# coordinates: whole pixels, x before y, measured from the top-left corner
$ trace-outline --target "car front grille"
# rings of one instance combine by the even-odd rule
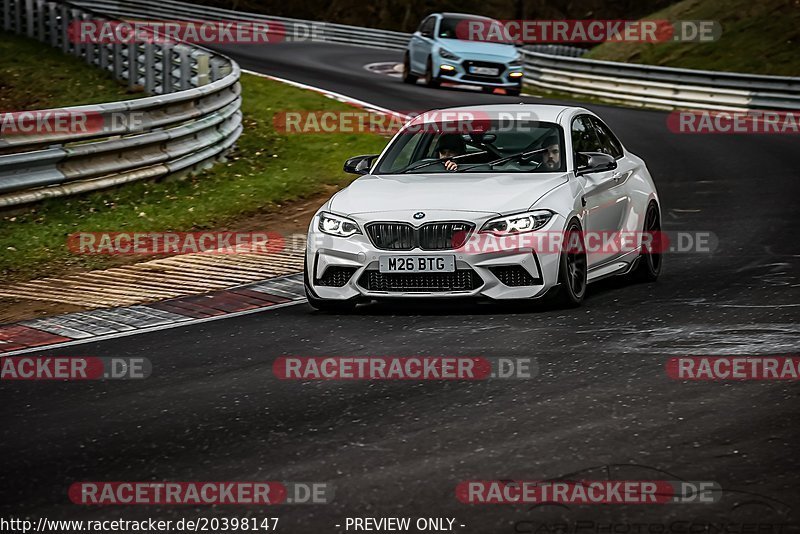
[[[344,287],[350,279],[357,269],[354,267],[328,266],[322,276],[322,277],[317,280],[316,285],[320,286],[339,287]]]
[[[368,270],[363,273],[358,282],[362,287],[369,291],[394,292],[448,292],[471,291],[480,287],[484,283],[479,275],[471,269],[460,269],[453,272],[427,273],[381,273],[376,270]]]
[[[414,248],[416,243],[416,239],[414,229],[410,224],[404,223],[375,223],[365,226],[373,245],[377,248],[384,250],[410,250]]]
[[[513,266],[506,266],[490,267],[489,270],[506,286],[514,287],[540,285],[543,281],[539,278],[533,278],[530,273],[521,266],[517,265]]]
[[[450,222],[428,223],[416,228],[407,223],[381,223],[366,224],[366,229],[369,237],[375,247],[382,250],[411,250],[418,247],[422,250],[448,250],[460,248],[466,243],[471,232],[475,228],[473,224],[465,222]]]
[[[464,78],[468,78],[476,80],[494,80],[502,77],[506,69],[506,65],[499,63],[467,60],[462,63],[463,67],[466,74]],[[470,67],[480,67],[497,69],[498,73],[497,75],[489,75],[475,74],[470,72]]]

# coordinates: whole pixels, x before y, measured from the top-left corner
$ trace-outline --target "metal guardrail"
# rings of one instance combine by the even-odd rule
[[[193,4],[176,0],[74,0],[77,5],[90,6],[97,10],[122,18],[174,20],[200,20],[262,22],[276,22],[286,31],[285,41],[290,42],[303,41],[313,38],[319,41],[404,51],[412,34],[402,32],[272,16]],[[575,46],[546,44],[526,46],[532,51],[562,56],[580,57],[586,50]]]
[[[525,70],[525,82],[543,88],[567,93],[591,96],[624,103],[669,109],[684,108],[730,110],[765,109],[774,110],[800,110],[800,78],[671,68],[666,67],[592,60],[580,58],[560,57],[523,50]]]
[[[404,50],[410,37],[408,33],[280,17],[231,10],[171,0],[76,0],[75,4],[90,7],[97,11],[125,19],[174,20],[203,20],[257,22],[276,22],[286,32],[282,39],[287,42],[314,40],[327,42],[396,50]]]
[[[589,96],[627,104],[669,109],[684,108],[737,110],[755,109],[800,110],[800,78],[705,71],[582,59],[583,49],[564,45],[533,45],[520,48],[524,58],[526,83],[546,89],[577,95]],[[308,27],[317,29],[316,38],[321,41],[396,50],[404,50],[411,34],[390,31],[276,17],[196,5],[176,0],[81,0],[78,2],[121,17],[160,19],[274,21],[286,26],[286,41],[308,40]]]
[[[121,102],[64,108],[54,112],[61,116],[87,118],[95,127],[68,129],[59,133],[16,133],[0,137],[0,207],[19,205],[47,198],[101,189],[132,181],[190,171],[208,166],[225,154],[242,132],[240,72],[238,65],[227,57],[193,45],[146,43],[131,45],[73,43],[68,32],[71,22],[78,20],[102,20],[106,18],[75,4],[37,0],[0,0],[0,29],[38,39],[109,72],[118,80],[126,80],[130,88],[139,88],[151,96]],[[30,112],[40,117],[46,110]]]

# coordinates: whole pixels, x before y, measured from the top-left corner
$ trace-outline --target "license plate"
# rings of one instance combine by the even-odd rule
[[[499,69],[495,68],[479,67],[472,66],[474,67],[470,67],[470,73],[475,74],[483,75],[496,76],[499,74]]]
[[[451,255],[437,256],[398,256],[379,256],[379,271],[383,273],[414,273],[437,272],[455,272],[455,256]]]

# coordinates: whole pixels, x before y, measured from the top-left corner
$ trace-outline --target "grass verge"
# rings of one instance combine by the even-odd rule
[[[349,110],[350,106],[315,93],[263,78],[245,74],[242,78],[244,129],[236,150],[228,160],[203,173],[187,179],[132,183],[120,188],[74,197],[48,200],[21,211],[4,213],[0,218],[0,272],[7,282],[141,261],[142,257],[77,256],[66,248],[66,237],[73,232],[130,231],[185,231],[211,229],[226,230],[245,220],[252,221],[255,214],[275,212],[283,203],[317,194],[333,187],[342,187],[353,179],[341,171],[343,160],[352,155],[380,152],[387,140],[376,134],[280,134],[273,129],[272,116],[277,111]]]
[[[650,15],[645,19],[690,20],[716,20],[721,24],[722,32],[720,40],[709,43],[604,43],[591,50],[584,58],[658,65],[683,68],[713,70],[773,75],[800,76],[800,0],[729,0],[723,3],[713,0],[683,0]]]
[[[141,97],[142,92],[130,92],[105,72],[86,64],[81,60],[29,38],[0,31],[0,111],[18,111],[56,108],[124,100]]]

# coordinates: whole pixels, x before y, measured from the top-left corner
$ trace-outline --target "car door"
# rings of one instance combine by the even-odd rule
[[[412,70],[420,75],[425,72],[428,57],[431,55],[434,39],[434,33],[436,21],[436,17],[432,15],[423,20],[418,29],[412,36],[409,47],[410,49],[409,56]]]
[[[628,170],[618,168],[613,170],[582,175],[586,215],[586,243],[589,250],[587,261],[590,268],[611,262],[622,254],[622,248],[604,245],[605,238],[620,231],[623,226],[629,202],[622,178]],[[598,124],[602,124],[593,117],[585,114],[576,116],[572,121],[571,131],[573,146],[573,155],[576,171],[580,170],[579,152],[604,152],[614,156],[619,166],[621,159],[621,147],[618,153],[611,148],[613,142],[608,136],[607,127],[598,129]]]

